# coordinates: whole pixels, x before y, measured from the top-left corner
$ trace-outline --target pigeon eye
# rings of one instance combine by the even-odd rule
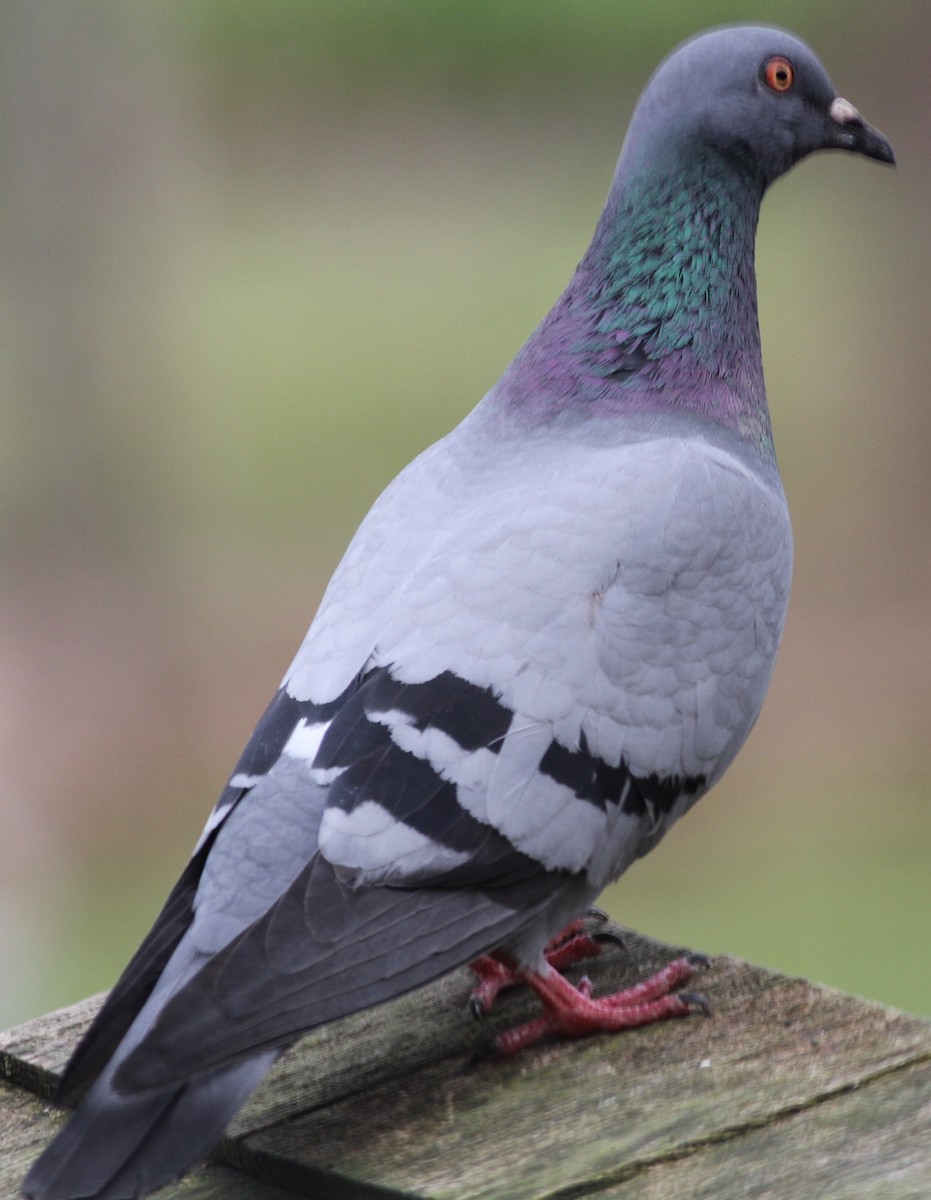
[[[784,93],[792,88],[795,78],[795,71],[790,61],[782,56],[774,56],[764,64],[763,77],[766,84],[770,89],[779,93]]]

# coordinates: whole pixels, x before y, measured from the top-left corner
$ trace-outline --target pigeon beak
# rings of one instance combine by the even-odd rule
[[[828,113],[833,126],[831,146],[870,157],[895,166],[895,156],[890,142],[880,131],[866,122],[854,105],[845,99],[837,96],[830,106]]]

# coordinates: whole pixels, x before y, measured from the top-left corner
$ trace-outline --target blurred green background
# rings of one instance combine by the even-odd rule
[[[785,643],[767,706],[747,748],[722,784],[605,898],[623,924],[711,952],[726,951],[913,1010],[931,1013],[929,735],[931,705],[929,332],[931,135],[926,92],[931,5],[920,3],[537,0],[82,0],[8,0],[0,10],[0,534],[1,1028],[109,986],[140,939],[187,856],[220,787],[298,643],[342,549],[373,498],[404,463],[463,416],[490,385],[565,284],[593,229],[634,100],[657,60],[686,35],[721,21],[766,20],[790,26],[814,44],[841,90],[893,139],[899,171],[838,155],[817,157],[777,186],[765,204],[758,245],[762,328],[771,406],[797,537],[796,579]]]

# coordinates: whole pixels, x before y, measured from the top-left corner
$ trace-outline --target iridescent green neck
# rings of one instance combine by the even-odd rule
[[[722,171],[720,162],[695,161],[687,172],[680,163],[665,173],[655,171],[627,180],[611,197],[582,270],[588,265],[592,286],[589,298],[597,318],[595,330],[606,346],[620,347],[620,334],[631,353],[659,361],[686,349],[697,367],[725,378],[759,364],[760,354],[754,263],[754,243],[761,193],[750,189],[743,174]]]
[[[700,420],[724,425],[752,445],[764,460],[775,458],[762,371],[754,264],[754,239],[763,188],[733,164],[712,156],[706,161],[680,153],[669,156],[663,170],[654,158],[642,172],[631,171],[623,158],[591,246],[562,297],[515,360],[498,387],[498,398],[533,422],[547,421],[557,412],[582,408],[596,415],[648,412],[689,412]]]

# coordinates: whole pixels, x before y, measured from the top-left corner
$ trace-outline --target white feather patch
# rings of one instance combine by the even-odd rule
[[[396,709],[369,715],[371,719],[387,726],[396,745],[430,764],[439,775],[456,784],[458,801],[472,816],[502,833],[516,848],[543,863],[548,869],[583,870],[606,835],[606,819],[603,810],[586,800],[579,799],[570,788],[541,772],[538,766],[551,741],[551,732],[542,724],[515,719],[498,753],[485,749],[466,751],[451,737],[436,728],[417,729],[410,714]]]
[[[497,757],[496,753],[484,748],[474,751],[466,750],[452,737],[440,729],[430,727],[418,729],[411,714],[398,710],[370,714],[370,719],[388,727],[393,741],[401,749],[426,762],[443,778],[454,783],[461,788],[486,787]]]
[[[324,735],[329,727],[330,721],[311,724],[305,718],[298,722],[284,747],[282,751],[292,757],[304,759],[311,764],[314,762]]]
[[[302,760],[309,764],[311,778],[318,785],[327,786],[346,770],[345,766],[329,768],[317,768],[313,766],[322,741],[331,722],[327,721],[313,724],[302,718],[295,727],[282,752],[290,757]]]
[[[605,814],[599,807],[575,796],[572,790],[539,770],[539,764],[550,743],[550,733],[545,727],[516,718],[497,755],[486,749],[464,756],[445,772],[458,786],[458,799],[463,808],[478,820],[495,828],[522,852],[537,859],[548,869],[582,870],[605,835]]]
[[[327,809],[320,825],[319,846],[326,859],[334,865],[361,873],[361,881],[374,878],[384,882],[393,878],[406,879],[425,872],[430,874],[458,866],[468,861],[470,855],[444,847],[400,821],[374,800],[365,800],[350,812],[335,808]]]
[[[196,856],[206,841],[213,832],[227,817],[232,807],[232,802],[216,806],[210,815],[192,852],[192,857]],[[232,787],[241,786],[236,784],[231,780]]]
[[[264,775],[258,774],[253,774],[239,773],[232,776],[229,781],[229,786],[236,788],[249,788],[253,787],[264,778]]]

